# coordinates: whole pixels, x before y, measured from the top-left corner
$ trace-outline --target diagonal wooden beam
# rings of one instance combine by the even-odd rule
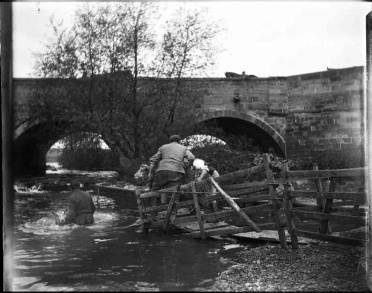
[[[224,192],[221,188],[211,176],[209,179],[212,184],[220,193],[225,199],[228,203],[243,219],[243,220],[257,232],[261,232],[261,231],[255,223],[245,214],[230,196]]]

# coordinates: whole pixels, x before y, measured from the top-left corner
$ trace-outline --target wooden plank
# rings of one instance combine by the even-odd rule
[[[139,215],[142,220],[144,220],[145,217],[144,217],[142,201],[140,198],[141,190],[139,189],[135,189],[136,200],[139,212]]]
[[[233,198],[234,200],[237,204],[242,203],[249,203],[261,201],[265,200],[269,200],[270,198],[270,196],[269,195],[266,195],[262,196],[249,197],[241,198]]]
[[[206,237],[204,229],[204,225],[199,204],[198,197],[195,193],[193,193],[193,198],[195,206],[196,215],[199,226],[200,231],[200,235],[201,239],[205,240],[206,238]],[[196,191],[195,185],[195,181],[192,181],[191,184],[191,188],[192,192],[194,192]]]
[[[234,201],[229,195],[224,192],[221,188],[215,181],[211,176],[209,179],[214,187],[216,188],[225,199],[228,203],[241,217],[245,222],[253,228],[256,232],[260,232],[261,231],[253,221],[246,215]]]
[[[248,226],[237,227],[232,225],[230,225],[225,227],[212,229],[205,231],[206,237],[221,235],[233,235],[235,234],[254,231],[252,227]],[[190,237],[196,238],[200,237],[200,231],[196,231],[194,232],[183,234]],[[265,224],[257,226],[263,229],[264,229],[268,226]],[[272,223],[269,224],[272,226]],[[256,232],[254,233],[258,233],[260,232]]]
[[[147,207],[142,210],[147,213],[147,212],[156,211],[166,210],[168,206],[169,205],[160,205],[156,207]],[[193,199],[189,200],[179,201],[178,206],[179,208],[183,207],[187,207],[195,204]],[[207,197],[207,201],[222,199],[223,197],[219,195],[215,195],[213,196]]]
[[[206,221],[213,221],[232,217],[237,216],[237,213],[233,210],[231,211],[221,211],[216,213],[204,214],[203,217]],[[241,210],[245,212],[246,214],[251,215],[255,213],[265,211],[269,212],[273,210],[272,205],[271,203],[267,204],[262,205],[243,208]],[[175,225],[187,222],[195,221],[196,219],[196,215],[193,215],[175,219],[175,220],[171,223]]]
[[[230,180],[248,176],[248,175],[258,173],[264,171],[264,165],[258,165],[260,166],[256,166],[246,169],[223,175],[220,176],[216,178],[215,179],[216,182],[225,182]],[[157,191],[151,191],[141,194],[141,198],[148,198],[152,197],[157,196],[158,192],[168,192],[172,191],[172,188],[167,188]],[[208,185],[208,179],[205,179],[195,183],[195,188],[202,187]],[[180,186],[180,190],[183,191],[187,191],[191,190],[191,183],[189,183]]]
[[[194,222],[190,222],[182,224],[176,225],[176,227],[182,230],[184,230],[188,232],[191,232],[200,231],[200,229],[198,221],[192,221]],[[207,223],[209,222],[204,223],[204,231],[211,230],[209,229],[219,228],[223,227],[230,226],[228,223],[219,221],[218,222],[212,223]]]
[[[325,199],[319,193],[323,192],[322,181],[321,183],[321,178],[317,177],[319,178],[315,179],[316,189],[318,193],[316,199],[318,212],[323,212],[325,205]],[[330,222],[327,222],[326,224],[327,226],[325,231],[328,231],[330,235],[332,232],[332,230]],[[327,179],[325,186],[325,191],[328,192],[329,192],[329,179]],[[318,170],[318,165],[316,164],[314,164],[314,170]],[[319,226],[319,231],[321,231],[320,228]]]
[[[221,186],[222,189],[226,191],[231,191],[240,189],[256,187],[260,187],[267,186],[267,181],[265,180],[262,181],[246,182],[238,184],[227,185],[225,186]]]
[[[248,195],[253,194],[259,192],[266,191],[270,190],[269,189],[268,185],[264,185],[266,186],[258,187],[254,187],[245,189],[241,189],[233,191],[229,191],[229,195],[232,196]]]
[[[288,171],[288,178],[289,180],[298,179],[313,178],[318,177],[324,178],[339,177],[364,177],[367,169],[366,167],[362,167],[358,168],[341,169],[329,170],[320,170],[292,171]]]
[[[163,224],[163,231],[167,231],[166,230],[170,216],[172,211],[177,194],[177,192],[178,186],[174,186],[173,191],[174,189],[172,196],[168,205],[167,212],[166,212]]]
[[[265,195],[268,193],[256,193],[258,194],[250,195],[243,195],[242,198],[247,198],[247,202],[254,202],[264,200],[269,198],[269,196]],[[155,207],[144,207],[143,210],[144,213],[150,213],[148,212],[167,210],[168,205],[167,204],[163,204]],[[194,203],[193,199],[189,200],[180,201],[178,205],[181,209],[181,207],[185,207],[193,205]],[[215,195],[205,198],[208,202],[216,200],[224,200],[224,197],[221,195]]]
[[[324,204],[324,200],[321,196],[321,192],[323,192],[322,184],[321,179],[322,178],[316,177],[314,184],[315,182],[317,192],[316,199],[318,211],[320,212],[323,210]],[[319,170],[318,168],[318,164],[314,163],[313,165],[313,169],[317,171]]]
[[[332,232],[331,225],[329,221],[330,220],[322,220],[320,224],[319,231],[324,234],[328,233],[331,234]],[[332,210],[333,199],[326,199],[326,201],[322,212],[326,214],[330,214]],[[337,184],[335,179],[333,178],[331,178],[331,182],[327,181],[326,189],[328,189],[326,191],[334,192],[336,189]]]
[[[244,182],[244,183],[228,185],[221,185],[221,189],[222,188],[226,191],[232,191],[247,188],[261,187],[268,186],[268,184],[267,180],[261,180],[263,181]],[[273,184],[276,185],[284,184],[283,180],[281,179],[275,179]]]
[[[354,200],[345,200],[347,201],[333,202],[333,207],[346,206],[365,205],[367,204],[367,200],[362,201]]]
[[[323,213],[308,212],[306,211],[293,210],[292,213],[294,216],[298,216],[302,221],[302,219],[319,220],[317,221],[326,220],[333,220],[343,222],[353,223],[361,225],[365,225],[367,220],[363,217],[353,216],[339,215]]]
[[[286,209],[285,208],[287,220],[288,230],[290,234],[292,248],[294,249],[298,249],[298,240],[297,236],[294,232],[296,228],[294,218],[292,212],[293,208],[293,204],[292,197],[288,197],[288,184],[284,184],[284,193]],[[286,181],[287,179],[288,164],[289,163],[285,162],[282,166],[283,181]]]
[[[357,200],[361,202],[366,202],[366,200],[367,196],[365,192],[342,192],[328,191],[330,192],[325,191],[321,192],[313,191],[303,191],[298,190],[296,191],[287,191],[289,192],[289,196],[295,197],[312,198],[316,198],[319,196],[325,199],[332,199],[353,200]]]
[[[313,239],[338,243],[351,245],[355,246],[359,245],[360,246],[364,246],[366,242],[366,241],[358,239],[340,237],[334,236],[318,233],[300,230],[295,229],[295,234],[300,237],[305,237]]]
[[[273,205],[274,215],[277,225],[278,233],[280,241],[281,247],[285,249],[288,249],[285,233],[284,227],[281,225],[280,216],[278,211],[279,209],[279,205],[275,188],[272,184],[269,183],[274,183],[274,179],[273,174],[269,167],[270,163],[270,159],[269,155],[265,152],[265,165],[264,163],[265,169],[266,177],[269,184],[269,192],[271,197],[271,200]]]
[[[264,170],[264,165],[258,165],[260,166],[256,166],[246,169],[242,170],[227,174],[219,176],[220,177],[215,178],[215,181],[219,183],[225,182],[234,179],[239,179],[239,178],[248,176],[252,174],[263,172],[265,169]]]
[[[231,235],[232,237],[242,239],[249,239],[266,241],[275,242],[280,242],[278,235],[277,230],[265,230],[259,233],[248,232]],[[293,247],[294,245],[291,241],[290,235],[289,233],[288,235],[286,231],[286,237],[287,243],[291,243]],[[297,245],[300,243],[305,244],[310,243],[304,239],[303,238],[301,242],[297,240]],[[297,235],[296,238],[297,239]]]

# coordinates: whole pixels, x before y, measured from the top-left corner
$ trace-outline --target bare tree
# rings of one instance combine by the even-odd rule
[[[182,9],[176,12],[177,16],[167,21],[162,36],[159,41],[159,15],[159,4],[143,2],[124,2],[120,3],[89,4],[76,12],[74,24],[70,30],[63,29],[62,24],[55,25],[53,21],[54,37],[45,47],[45,52],[36,54],[37,59],[36,66],[37,73],[44,77],[87,77],[88,91],[83,91],[78,100],[73,100],[70,96],[70,107],[72,111],[65,116],[80,125],[88,124],[110,140],[111,146],[116,145],[121,154],[129,158],[147,157],[153,151],[174,131],[185,132],[185,122],[191,114],[181,109],[193,107],[195,99],[199,99],[197,93],[182,86],[184,77],[199,76],[214,63],[214,55],[219,51],[214,44],[214,40],[221,30],[218,24],[208,21],[207,10],[190,10]],[[86,116],[87,110],[90,115]]]
[[[171,19],[166,22],[166,29],[160,47],[159,57],[163,75],[167,77],[176,79],[176,84],[174,92],[169,102],[170,106],[166,122],[164,126],[164,131],[168,133],[167,128],[175,122],[176,111],[181,100],[181,95],[182,77],[193,77],[205,75],[207,69],[214,65],[216,55],[221,51],[216,45],[215,39],[223,30],[218,22],[209,20],[207,9],[186,9],[182,7],[176,11]]]

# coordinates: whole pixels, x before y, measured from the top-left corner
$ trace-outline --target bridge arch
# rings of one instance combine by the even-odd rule
[[[18,126],[17,131],[14,135],[14,147],[13,151],[14,165],[14,173],[17,175],[26,175],[30,174],[37,175],[42,175],[45,173],[46,161],[46,154],[53,144],[64,137],[71,133],[84,132],[91,132],[100,134],[107,145],[111,148],[110,142],[105,135],[101,133],[89,125],[81,126],[71,122],[63,121],[48,121],[36,120],[31,124],[26,124]]]
[[[218,111],[203,112],[198,115],[196,120],[196,124],[204,123],[213,120],[219,121],[218,126],[222,128],[227,132],[238,134],[249,133],[253,136],[258,135],[263,137],[257,139],[264,139],[264,141],[268,141],[278,154],[284,157],[286,152],[286,148],[285,141],[281,135],[271,126],[266,122],[259,118],[249,114],[233,110],[216,110]],[[246,125],[240,125],[237,127],[238,124],[242,124],[238,121],[244,121]]]

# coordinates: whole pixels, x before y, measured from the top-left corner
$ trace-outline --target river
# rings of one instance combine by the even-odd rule
[[[14,236],[14,275],[13,290],[18,291],[192,291],[201,290],[212,283],[216,276],[234,262],[242,262],[235,257],[237,251],[257,246],[257,243],[241,242],[229,238],[220,241],[211,239],[203,241],[199,239],[191,239],[180,234],[172,234],[153,231],[149,233],[136,233],[136,228],[124,229],[138,218],[138,212],[133,204],[128,204],[128,198],[122,195],[107,194],[98,196],[93,190],[89,190],[95,203],[98,203],[94,226],[82,227],[74,225],[56,226],[51,212],[64,209],[69,191],[53,192],[37,191],[31,192],[15,193]],[[101,177],[108,176],[107,172],[90,172],[89,175]]]

